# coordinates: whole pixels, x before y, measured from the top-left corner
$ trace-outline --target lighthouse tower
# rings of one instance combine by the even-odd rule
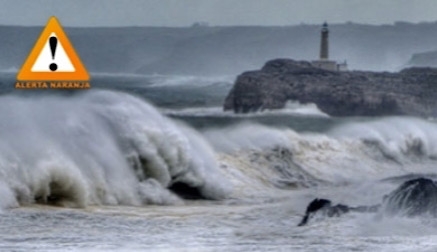
[[[328,25],[326,21],[323,25],[321,32],[321,36],[320,53],[320,60],[328,60],[329,58],[329,34]]]
[[[338,63],[335,61],[329,60],[329,31],[327,22],[325,22],[322,27],[321,34],[320,47],[320,51],[319,60],[316,60],[312,61],[312,65],[315,67],[327,70],[334,71],[347,71],[347,66],[346,62],[342,63]]]

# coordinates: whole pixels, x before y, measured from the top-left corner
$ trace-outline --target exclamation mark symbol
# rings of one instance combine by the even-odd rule
[[[52,57],[53,61],[55,59],[55,55],[58,41],[56,37],[53,36],[49,38],[49,43]],[[56,71],[58,67],[56,63],[51,63],[49,66],[50,70],[52,71]]]

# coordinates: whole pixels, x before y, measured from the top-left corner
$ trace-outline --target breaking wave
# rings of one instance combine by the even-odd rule
[[[328,115],[319,110],[315,104],[301,104],[297,102],[291,102],[289,101],[283,109],[269,110],[259,111],[254,113],[242,114],[243,113],[236,114],[231,111],[223,111],[223,107],[219,106],[215,107],[197,107],[177,109],[162,109],[162,112],[167,115],[174,116],[184,116],[203,117],[207,116],[214,117],[225,117],[244,118],[248,118],[264,116],[275,115],[279,116],[283,115],[304,116],[325,117],[329,117]]]
[[[125,93],[95,90],[69,97],[50,95],[35,97],[4,96],[0,98],[0,194],[2,198],[0,208],[36,203],[52,204],[75,207],[99,204],[112,205],[181,204],[184,198],[222,199],[228,197],[241,199],[247,196],[278,195],[278,189],[296,189],[377,180],[414,173],[435,173],[437,126],[434,122],[415,118],[394,117],[340,124],[327,132],[311,133],[297,132],[289,128],[277,128],[260,125],[249,122],[228,127],[205,129],[199,132],[161,115],[155,107],[140,99]]]
[[[242,190],[251,191],[258,187],[270,188],[303,188],[329,184],[340,185],[373,181],[395,176],[400,176],[408,174],[435,173],[435,161],[437,153],[437,125],[433,122],[420,119],[403,117],[391,117],[356,123],[348,123],[340,125],[325,133],[299,133],[287,128],[275,128],[253,124],[243,124],[222,129],[210,129],[203,132],[204,136],[209,140],[216,150],[221,153],[220,160],[227,169],[230,179]]]
[[[2,208],[37,202],[76,207],[82,207],[92,204],[126,205],[159,204],[172,204],[181,202],[179,195],[195,192],[202,197],[210,199],[221,199],[229,193],[230,186],[220,172],[214,153],[207,142],[196,132],[163,116],[152,106],[140,99],[124,93],[105,91],[88,91],[88,92],[70,97],[53,96],[31,97],[4,96],[0,98],[0,190]]]

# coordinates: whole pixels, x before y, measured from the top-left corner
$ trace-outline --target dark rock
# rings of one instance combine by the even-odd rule
[[[338,217],[344,214],[349,212],[349,211],[354,208],[350,208],[348,205],[339,204],[332,206],[332,204],[330,200],[324,199],[320,199],[316,198],[308,205],[306,211],[305,215],[301,221],[298,225],[299,226],[303,226],[307,224],[308,220],[314,216],[316,214],[320,214],[327,217]]]
[[[333,206],[332,205],[331,201],[326,199],[320,199],[316,198],[309,204],[306,210],[305,216],[299,224],[298,226],[302,226],[306,225],[309,219],[310,218],[316,213],[320,213],[328,217],[337,217],[345,213],[349,212],[349,207],[345,205],[340,204]]]
[[[288,100],[298,101],[302,103],[315,103],[324,112],[333,116],[368,116],[393,115],[437,116],[437,69],[429,68],[410,68],[397,73],[353,71],[347,72],[334,72],[313,67],[309,62],[286,59],[276,59],[266,63],[261,70],[246,72],[238,76],[234,85],[227,97],[224,104],[224,110],[232,110],[237,113],[245,113],[267,109],[278,109],[283,108]]]
[[[199,190],[199,188],[193,187],[184,183],[178,182],[176,182],[169,187],[169,191],[170,190],[179,196],[184,199],[189,199],[193,200],[202,199],[206,199]]]
[[[427,214],[431,216],[437,217],[437,184],[432,180],[424,178],[417,178],[419,179],[410,180],[404,183],[399,187],[384,198],[383,207],[384,212],[390,214],[407,216],[412,217]]]
[[[422,216],[429,217],[427,216],[437,217],[437,185],[435,181],[427,178],[416,178],[402,183],[399,187],[389,194],[385,196],[381,205],[364,206],[352,207],[340,204],[332,206],[331,201],[326,199],[314,199],[308,206],[305,215],[298,226],[306,225],[311,218],[316,214],[327,217],[335,217],[350,212],[380,212],[386,215],[411,217]]]

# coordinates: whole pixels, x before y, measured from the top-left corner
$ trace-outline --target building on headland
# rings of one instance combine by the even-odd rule
[[[345,60],[343,63],[339,63],[335,61],[331,60],[329,60],[329,31],[327,22],[325,22],[322,27],[321,34],[320,53],[319,60],[315,60],[311,62],[313,66],[319,68],[332,71],[347,71],[347,63]]]

